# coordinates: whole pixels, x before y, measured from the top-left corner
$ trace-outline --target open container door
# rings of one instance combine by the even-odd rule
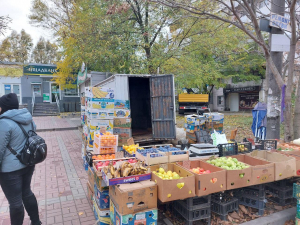
[[[174,83],[174,79],[173,75],[159,75],[157,76],[152,76],[150,79],[151,108],[152,119],[152,123],[153,139],[176,139],[175,118],[175,104]]]

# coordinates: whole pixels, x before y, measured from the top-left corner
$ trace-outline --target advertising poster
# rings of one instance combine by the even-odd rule
[[[247,93],[243,94],[240,94],[239,110],[240,109],[253,109],[255,106],[259,101],[259,93]]]

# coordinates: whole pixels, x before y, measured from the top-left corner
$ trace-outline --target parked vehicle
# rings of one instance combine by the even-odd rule
[[[209,104],[209,94],[197,94],[187,93],[183,93],[178,95],[179,110],[179,114],[183,114],[186,112],[196,112],[207,109]]]

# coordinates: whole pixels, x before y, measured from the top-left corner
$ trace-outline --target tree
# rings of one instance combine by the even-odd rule
[[[36,63],[51,64],[56,63],[60,58],[58,51],[58,47],[55,43],[51,43],[48,39],[47,41],[42,37],[40,37],[40,38],[33,50],[32,53],[31,61]]]
[[[59,71],[71,71],[77,68],[78,70],[83,60],[90,69],[95,70],[116,72],[123,73],[156,73],[158,67],[173,54],[180,49],[183,42],[179,37],[184,39],[187,36],[181,35],[170,38],[165,30],[179,22],[179,18],[184,25],[184,19],[176,16],[176,12],[165,7],[157,7],[153,4],[143,0],[93,1],[94,0],[80,1],[68,1],[72,6],[67,7],[63,3],[52,0],[58,6],[55,15],[62,14],[61,18],[65,18],[62,23],[60,18],[48,14],[54,10],[47,6],[46,1],[34,1],[32,8],[32,14],[30,18],[32,22],[37,25],[47,27],[54,30],[55,34],[59,36],[64,52],[64,62],[58,64],[59,66],[65,66],[70,67],[64,69],[61,67]],[[169,48],[170,43],[174,42],[171,38],[178,39],[178,44],[174,44]],[[59,72],[59,76],[66,78],[69,75]]]
[[[11,18],[8,16],[0,16],[0,34],[4,35],[5,31],[9,28],[8,25],[11,21]]]
[[[30,53],[33,46],[32,39],[30,35],[31,34],[26,33],[24,29],[22,29],[19,35],[16,31],[12,31],[11,35],[6,38],[1,42],[0,49],[0,61],[8,61],[15,62],[28,63],[30,59]]]
[[[185,45],[180,54],[172,56],[162,67],[162,72],[176,74],[177,83],[182,87],[197,87],[201,89],[207,85],[214,87],[225,87],[226,83],[221,81],[230,78],[238,78],[242,81],[247,80],[257,80],[261,78],[261,75],[265,73],[265,61],[262,53],[256,44],[252,43],[249,44],[246,35],[235,27],[229,27],[224,23],[212,20],[204,20],[198,21],[188,36],[188,44]],[[196,19],[192,18],[189,22],[193,23]]]
[[[281,76],[282,72],[278,70],[271,56],[271,50],[267,40],[264,37],[259,27],[259,19],[262,17],[268,17],[264,13],[260,11],[258,5],[259,1],[251,0],[252,1],[242,0],[232,0],[228,1],[222,0],[218,0],[212,1],[204,0],[199,3],[198,1],[161,0],[153,0],[153,1],[172,8],[182,9],[190,13],[194,17],[201,19],[212,19],[224,22],[238,28],[246,34],[255,42],[259,45],[263,52],[268,66],[280,90],[285,83],[283,77]],[[284,113],[285,125],[285,141],[291,141],[293,137],[292,115],[291,98],[294,64],[296,42],[300,39],[296,29],[296,19],[295,12],[296,0],[286,0],[286,11],[289,12],[291,21],[291,43],[289,57],[289,68],[285,94],[285,109]],[[272,98],[269,94],[268,99],[268,107],[269,109],[268,118],[274,117],[275,118],[279,118],[279,113],[274,105],[280,106],[280,100]],[[240,15],[245,15],[248,20],[242,20]],[[294,119],[294,123],[300,123],[299,118],[297,122]],[[299,116],[300,118],[300,106],[295,108],[299,108]]]

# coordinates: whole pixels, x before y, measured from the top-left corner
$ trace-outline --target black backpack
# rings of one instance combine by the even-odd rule
[[[13,154],[18,158],[21,163],[27,166],[32,166],[39,163],[43,162],[46,159],[47,155],[47,146],[44,139],[35,133],[33,125],[31,122],[32,129],[27,132],[25,130],[22,125],[18,123],[15,121],[13,122],[16,122],[26,137],[26,140],[25,145],[19,154],[13,149],[8,145],[7,147],[11,152]]]

